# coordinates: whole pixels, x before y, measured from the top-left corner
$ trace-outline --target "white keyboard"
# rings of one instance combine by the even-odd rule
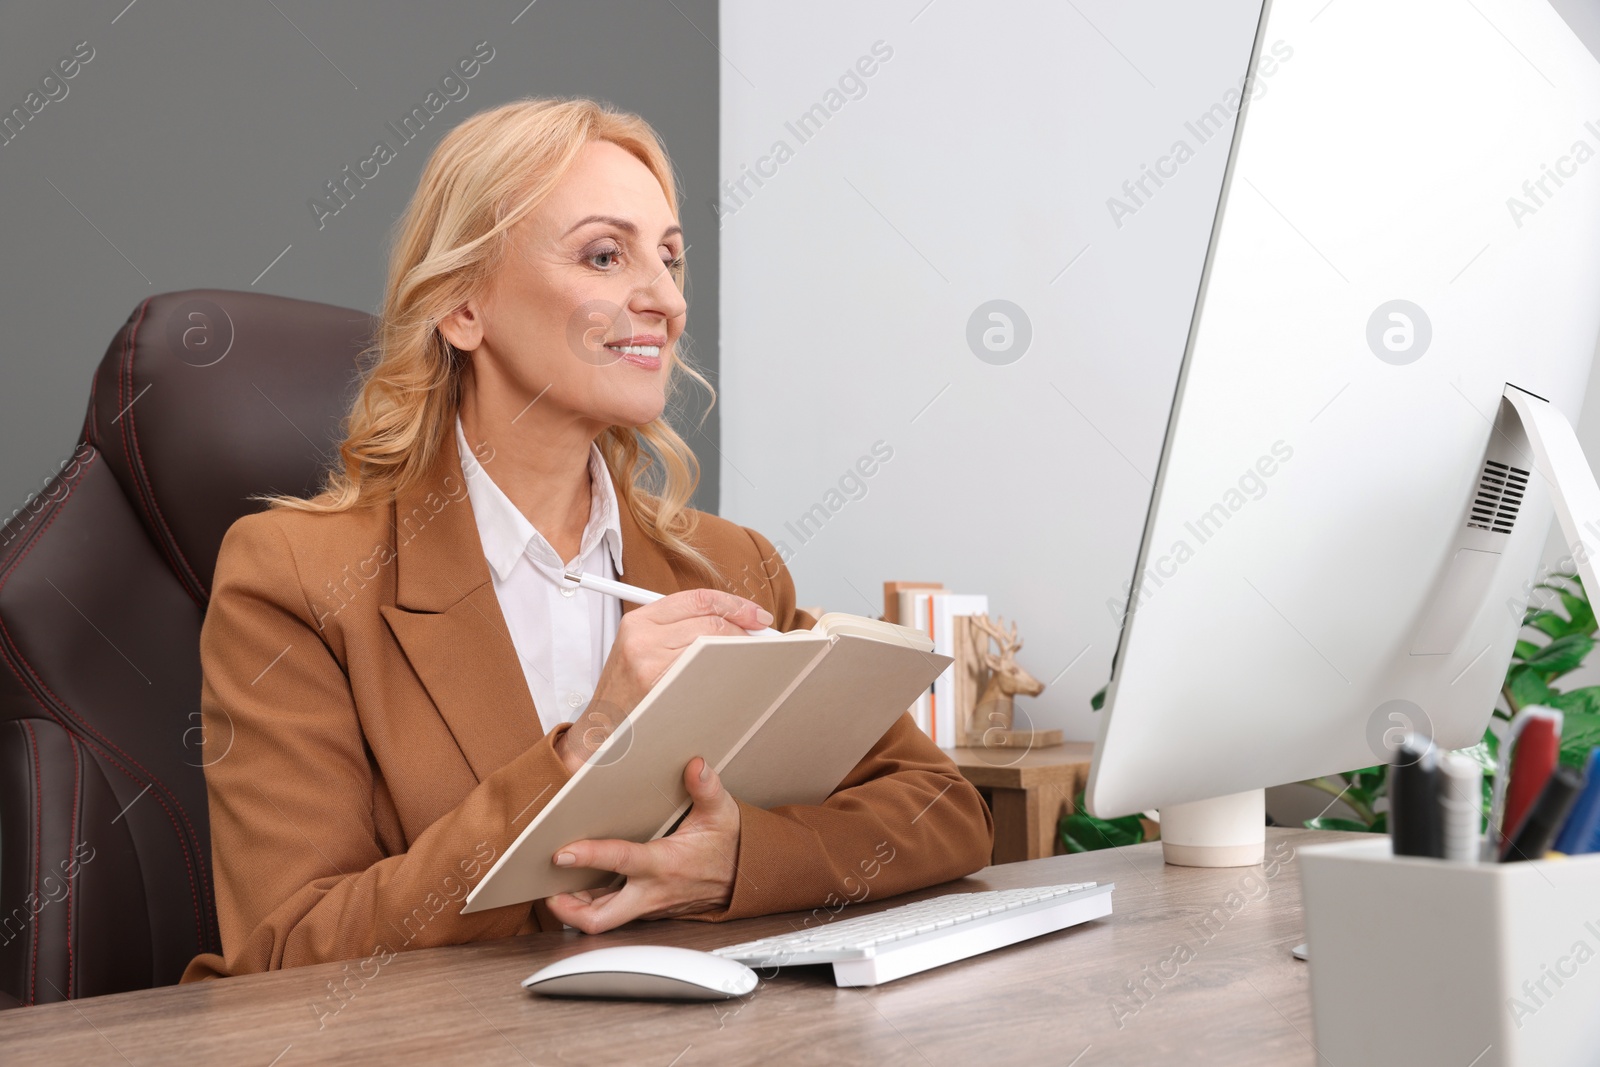
[[[908,904],[858,918],[829,922],[790,933],[716,949],[713,953],[758,968],[813,964],[832,964],[837,986],[872,986],[1111,914],[1113,884],[1088,883],[952,894]]]

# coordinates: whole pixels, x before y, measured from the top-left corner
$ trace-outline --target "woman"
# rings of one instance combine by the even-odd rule
[[[684,768],[693,809],[673,834],[654,842],[575,841],[553,861],[620,872],[624,886],[461,916],[463,896],[695,637],[811,626],[774,547],[758,533],[686,507],[699,473],[693,454],[662,417],[670,386],[680,372],[702,381],[677,353],[687,310],[681,287],[686,249],[670,163],[647,123],[587,101],[522,100],[477,115],[448,134],[431,156],[398,235],[372,364],[348,418],[340,465],[314,500],[285,499],[234,524],[223,543],[201,642],[207,747],[207,778],[222,955],[197,956],[184,980],[363,957],[380,965],[398,951],[572,926],[593,934],[639,918],[723,919],[803,908],[858,895],[865,870],[875,899],[966,874],[988,861],[993,829],[981,797],[904,715],[823,805],[760,810],[729,796],[701,759]],[[563,569],[584,569],[669,595],[637,609],[564,582]]]

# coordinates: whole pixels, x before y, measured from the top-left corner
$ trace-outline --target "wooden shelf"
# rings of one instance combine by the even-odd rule
[[[982,792],[995,820],[994,864],[1049,857],[1064,851],[1057,828],[1061,816],[1073,812],[1074,797],[1086,785],[1093,743],[1071,742],[1056,746],[1019,751],[993,748],[956,748],[947,750],[964,777]]]

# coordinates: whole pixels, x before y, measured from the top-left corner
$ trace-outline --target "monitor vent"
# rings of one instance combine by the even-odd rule
[[[1527,488],[1529,472],[1491,459],[1486,461],[1481,475],[1477,493],[1470,510],[1467,522],[1468,527],[1504,534],[1510,534]]]

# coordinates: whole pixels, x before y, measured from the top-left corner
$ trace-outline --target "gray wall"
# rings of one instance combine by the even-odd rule
[[[719,242],[710,202],[717,181],[718,25],[716,0],[536,0],[343,3],[284,0],[222,4],[201,0],[71,1],[0,6],[0,114],[19,106],[81,41],[94,51],[71,79],[46,84],[51,100],[0,150],[0,313],[8,327],[0,366],[0,520],[69,458],[81,427],[92,371],[126,315],[149,294],[194,287],[246,288],[375,311],[381,299],[389,229],[411,195],[427,155],[446,130],[475,111],[527,95],[592,96],[640,113],[661,132],[679,173],[691,268],[689,330],[696,360],[716,382]],[[345,167],[371,156],[373,143],[426,96],[478,42],[487,42],[494,56],[398,155],[320,227],[307,202]],[[698,506],[714,511],[718,500],[717,414],[692,434],[704,405],[693,398],[678,425],[705,460]]]

